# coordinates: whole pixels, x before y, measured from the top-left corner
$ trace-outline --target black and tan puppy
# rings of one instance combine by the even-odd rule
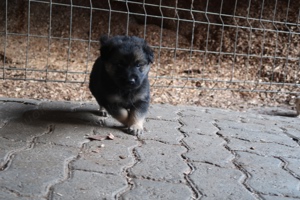
[[[144,39],[132,36],[117,36],[110,38],[104,36],[100,38],[101,48],[100,47],[101,56],[96,61],[93,67],[90,77],[90,82],[89,87],[91,92],[100,106],[100,111],[103,111],[103,106],[107,112],[124,125],[128,127],[129,134],[137,135],[143,133],[143,123],[148,110],[150,98],[148,75],[149,69],[154,57],[153,52]]]

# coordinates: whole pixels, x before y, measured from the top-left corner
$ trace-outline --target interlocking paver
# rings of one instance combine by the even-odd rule
[[[127,183],[124,178],[119,175],[104,174],[92,172],[75,170],[71,175],[71,179],[69,179],[64,182],[58,184],[53,187],[52,200],[71,200],[86,199],[90,200],[103,199],[114,199],[118,192],[125,189],[127,187]]]
[[[290,137],[289,137],[281,131],[279,132],[273,132],[253,131],[247,131],[247,134],[245,134],[245,131],[240,129],[226,128],[224,128],[219,131],[221,135],[229,139],[232,138],[243,140],[251,142],[264,143],[275,143],[292,147],[296,147],[299,145]]]
[[[129,170],[130,176],[136,178],[141,178],[155,180],[162,180],[170,182],[176,183],[184,181],[184,174],[189,173],[190,169],[186,163],[182,161],[181,154],[187,151],[184,147],[177,145],[167,145],[163,143],[155,141],[147,141],[140,147],[136,148],[137,153],[139,158],[139,162]]]
[[[214,123],[213,120],[205,121],[198,117],[183,117],[179,120],[183,123],[183,126],[179,129],[182,131],[188,134],[191,134],[191,136],[195,134],[208,135],[216,135],[216,133],[220,130],[212,123]],[[205,120],[207,120],[206,118]]]
[[[132,138],[132,140],[123,140],[119,138],[115,138],[114,140],[94,141],[87,143],[84,147],[80,153],[80,157],[72,163],[72,168],[79,170],[84,170],[104,173],[115,174],[121,174],[123,169],[134,164],[135,160],[131,152],[133,148],[137,146],[138,142]],[[101,147],[102,144],[105,147]]]
[[[176,120],[180,117],[177,114],[180,110],[181,109],[176,106],[168,105],[158,105],[160,104],[153,106],[151,105],[149,110],[148,117],[148,118],[153,119],[161,120],[174,121],[178,121]]]
[[[21,141],[25,142],[29,141],[33,138],[42,134],[46,134],[49,130],[49,125],[44,123],[40,123],[40,122],[36,120],[28,121],[28,122],[23,120],[27,118],[23,118],[21,117],[19,118],[10,120],[5,126],[1,128],[1,137],[5,138],[12,141]]]
[[[75,147],[79,148],[83,145],[82,144],[87,142],[90,140],[85,139],[86,137],[84,136],[88,135],[92,135],[93,133],[93,128],[92,126],[84,125],[77,124],[77,125],[73,124],[55,123],[53,126],[53,130],[49,133],[37,138],[37,142],[44,143],[53,143],[59,145]]]
[[[180,116],[184,117],[198,117],[198,120],[205,121],[209,122],[217,120],[223,120],[236,121],[240,120],[241,116],[243,116],[246,114],[245,113],[233,111],[231,110],[227,110],[215,108],[207,108],[191,106],[179,106],[180,110]],[[230,117],[227,116],[231,115],[230,116]],[[249,115],[248,113],[247,116]]]
[[[146,126],[147,130],[140,138],[144,140],[155,140],[164,142],[170,144],[179,144],[180,142],[184,137],[184,136],[179,130],[178,132],[178,128],[180,128],[180,124],[177,122],[170,121],[166,121],[152,120],[151,119],[147,121]]]
[[[282,132],[282,128],[281,130],[280,127],[275,125],[274,122],[268,124],[268,121],[266,121],[266,124],[249,123],[247,122],[245,123],[241,121],[242,122],[238,122],[228,121],[224,120],[217,123],[218,126],[221,130],[224,129],[228,128],[240,130],[246,132],[248,131],[253,132]]]
[[[300,179],[299,168],[300,156],[300,127],[299,118],[263,115],[254,111],[248,112],[240,112],[218,109],[187,106],[151,105],[149,114],[145,124],[146,132],[138,137],[127,134],[125,128],[112,117],[103,118],[98,115],[98,105],[94,103],[84,103],[56,102],[1,98],[0,103],[0,199],[10,200],[97,199],[234,199],[270,199],[279,200],[300,199],[299,189]],[[116,137],[112,140],[97,141],[88,139],[87,136],[96,135],[105,136],[111,133]]]
[[[290,174],[290,173],[283,169],[284,164],[280,159],[272,157],[259,156],[254,154],[243,152],[238,152],[238,157],[237,161],[241,166],[247,170],[251,177],[247,181],[250,186],[256,191],[263,194],[270,194],[278,196],[284,196],[289,197],[300,198],[300,194],[299,187],[300,181],[295,177]]]
[[[290,197],[278,196],[266,195],[262,195],[262,197],[266,200],[295,200],[295,198]]]
[[[46,200],[46,198],[38,197],[21,197],[16,194],[12,193],[14,192],[6,191],[1,191],[0,189],[0,195],[1,199],[6,200]]]
[[[214,164],[218,166],[227,167],[233,167],[232,161],[234,157],[230,152],[226,150],[224,146],[226,143],[224,140],[216,135],[215,136],[197,135],[193,135],[192,137],[188,137],[184,139],[184,142],[188,145],[189,149],[189,150],[185,155],[189,160],[199,162],[206,162]]]
[[[300,145],[300,127],[295,127],[295,125],[290,125],[288,126],[282,126],[283,130],[284,128],[285,133],[286,133],[292,136],[297,139],[298,144]]]
[[[30,100],[10,99],[0,98],[0,125],[4,123],[3,122],[7,120],[21,117],[25,111],[32,110],[36,109],[39,103],[39,101]]]
[[[2,172],[0,178],[0,188],[3,187],[9,190],[14,191],[24,196],[45,196],[48,192],[49,188],[51,185],[64,179],[68,172],[68,163],[77,156],[78,152],[76,149],[66,148],[59,146],[48,144],[40,144],[38,143],[33,145],[32,149],[25,150],[17,153],[11,158],[12,160],[10,165],[8,169]]]
[[[233,150],[238,151],[246,151],[258,154],[265,156],[273,157],[274,156],[278,156],[290,158],[300,158],[300,151],[299,147],[292,147],[279,144],[275,143],[255,142],[250,142],[237,139],[233,138],[231,138],[229,144],[228,142],[228,146]]]
[[[122,194],[122,199],[127,200],[133,199],[148,200],[158,199],[171,200],[187,200],[192,199],[193,194],[190,188],[187,186],[183,184],[176,184],[172,183],[160,182],[148,180],[143,180],[133,179],[134,184],[135,186],[134,188],[123,195]]]
[[[297,178],[298,177],[299,180],[300,178],[300,159],[286,158],[281,158],[288,164],[285,166],[289,171],[290,169],[292,174],[293,172]],[[299,186],[300,188],[300,183]]]
[[[4,170],[3,169],[10,158],[10,156],[14,154],[14,153],[27,148],[27,143],[26,142],[18,141],[13,141],[3,138],[0,137],[0,169]]]
[[[212,199],[210,200],[219,199],[235,199],[252,200],[256,197],[248,191],[242,184],[243,181],[246,177],[240,170],[231,168],[222,168],[214,166],[209,164],[199,163],[193,163],[195,170],[190,177],[195,184],[197,188],[201,191],[202,197],[201,199]]]

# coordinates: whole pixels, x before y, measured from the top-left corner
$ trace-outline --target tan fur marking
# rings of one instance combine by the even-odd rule
[[[129,117],[127,122],[127,126],[129,127],[133,125],[137,125],[142,128],[143,126],[145,116],[144,118],[144,116],[140,116],[138,112],[134,111],[132,112],[130,112]]]
[[[107,100],[110,102],[116,103],[120,103],[124,101],[121,97],[120,95],[109,95],[108,97],[107,95]]]
[[[140,93],[136,95],[132,98],[132,102],[136,102],[140,100],[144,100],[147,96],[149,94],[145,93]]]
[[[127,110],[123,108],[122,107],[119,111],[119,115],[117,116],[113,116],[113,117],[123,124],[127,126],[128,116],[129,115]]]

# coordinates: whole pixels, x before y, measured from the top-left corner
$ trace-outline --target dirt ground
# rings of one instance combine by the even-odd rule
[[[212,107],[218,107],[241,110],[259,106],[278,106],[287,105],[293,107],[295,97],[300,94],[299,83],[300,29],[297,25],[300,21],[298,16],[300,5],[299,0],[291,0],[289,5],[284,0],[279,0],[277,4],[270,0],[266,0],[263,6],[259,0],[253,0],[249,10],[247,1],[239,1],[234,10],[229,4],[234,5],[235,0],[230,0],[223,8],[222,13],[227,15],[222,16],[211,14],[205,14],[199,11],[219,12],[220,0],[212,0],[209,5],[194,3],[193,12],[189,11],[191,2],[187,1],[177,1],[178,12],[172,7],[176,7],[175,0],[165,1],[161,8],[152,5],[144,6],[132,3],[127,4],[121,1],[94,1],[92,12],[88,1],[73,1],[73,8],[67,0],[53,0],[51,7],[47,0],[30,3],[30,12],[28,12],[28,2],[21,0],[11,0],[7,6],[7,24],[5,12],[0,12],[0,69],[1,85],[0,96],[9,97],[77,101],[94,101],[87,87],[90,71],[94,61],[99,54],[98,37],[103,34],[118,35],[124,34],[133,35],[145,38],[155,51],[155,61],[149,74],[152,87],[152,103],[188,104]],[[6,11],[5,1],[1,1],[0,10]],[[160,1],[144,1],[150,3],[158,5]],[[131,15],[120,12],[130,9]],[[234,18],[229,15],[239,16]]]

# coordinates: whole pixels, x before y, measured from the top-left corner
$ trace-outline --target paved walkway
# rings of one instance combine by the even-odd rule
[[[51,102],[16,99],[0,99],[0,200],[37,200],[50,199],[59,200],[134,199],[168,199],[172,200],[197,199],[210,199],[215,200],[224,199],[245,200],[256,199],[279,200],[291,200],[300,199],[300,119],[296,118],[264,115],[253,112],[237,112],[219,109],[183,106],[157,105],[152,105],[145,125],[147,132],[139,138],[124,133],[117,122],[109,117],[101,123],[100,118],[92,113],[98,108],[95,104],[85,104],[61,102]],[[96,135],[98,140],[87,139]],[[109,134],[115,136],[109,138]]]

